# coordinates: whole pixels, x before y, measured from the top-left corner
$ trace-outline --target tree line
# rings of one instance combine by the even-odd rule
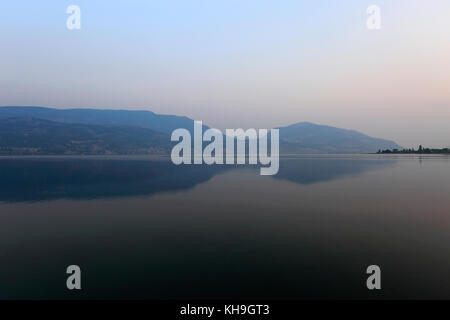
[[[378,150],[377,154],[450,154],[450,148],[435,149],[431,148],[425,148],[421,145],[419,145],[418,149],[411,148],[409,149],[394,149]]]

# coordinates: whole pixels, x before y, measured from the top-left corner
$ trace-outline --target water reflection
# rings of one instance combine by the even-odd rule
[[[383,159],[372,157],[365,158],[348,156],[334,157],[326,156],[328,157],[297,157],[281,159],[279,173],[273,177],[304,185],[308,185],[320,182],[329,181],[342,178],[349,176],[356,176],[368,171],[395,165],[397,161],[395,158]]]
[[[12,202],[31,201],[40,201],[64,198],[77,199],[88,199],[129,196],[149,195],[160,192],[187,190],[210,179],[215,175],[239,167],[233,166],[219,166],[195,165],[175,166],[166,158],[157,159],[101,158],[56,158],[8,158],[0,160],[0,201]],[[361,174],[369,170],[395,164],[395,160],[365,159],[354,159],[347,157],[338,159],[332,158],[288,158],[280,160],[280,171],[274,178],[306,185]],[[259,174],[255,166],[255,175]]]
[[[220,167],[202,166],[175,166],[167,159],[107,159],[73,158],[36,158],[30,159],[18,158],[0,160],[0,201],[18,202],[23,201],[37,201],[63,198],[82,199],[88,199],[125,196],[150,195],[156,192],[177,191],[191,188],[210,179],[216,173],[228,169],[224,166]]]
[[[385,298],[450,298],[450,216],[448,208],[448,197],[450,188],[449,159],[442,157],[424,157],[421,165],[417,157],[379,157],[375,156],[315,157],[282,160],[279,178],[260,176],[258,167],[175,167],[161,161],[138,159],[123,159],[119,161],[94,159],[72,161],[52,159],[0,161],[1,199],[16,199],[0,205],[0,299],[49,299],[125,299],[226,299]],[[76,293],[67,290],[65,268],[73,263],[82,267],[83,291]],[[374,293],[366,289],[366,267],[372,263],[382,267],[382,291]],[[19,202],[20,199],[53,199],[61,197],[74,198],[35,202]],[[163,190],[171,192],[154,193],[151,197],[133,196]]]

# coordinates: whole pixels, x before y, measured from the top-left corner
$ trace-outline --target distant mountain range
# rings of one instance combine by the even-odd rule
[[[159,115],[149,111],[108,110],[92,109],[58,109],[39,107],[0,107],[0,118],[11,118],[15,117],[22,118],[35,118],[66,123],[74,123],[94,125],[102,125],[111,126],[115,125],[126,126],[133,126],[151,129],[158,132],[169,134],[174,130],[178,128],[185,128],[191,131],[193,130],[193,120],[186,117],[171,115]]]
[[[157,132],[150,129],[134,126],[106,126],[70,123],[65,123],[33,118],[2,118],[0,122],[0,154],[15,155],[26,155],[93,154],[167,154],[170,150],[170,135]]]
[[[388,148],[403,148],[393,141],[370,137],[357,131],[337,128],[329,126],[315,124],[307,122],[301,122],[289,126],[280,128],[280,152],[286,154],[292,153],[294,154],[317,153],[340,154],[363,153],[372,153],[384,148],[384,146],[392,146]]]
[[[170,140],[170,135],[173,130],[179,128],[185,128],[192,132],[194,120],[190,118],[170,115],[159,115],[149,111],[109,110],[87,109],[57,109],[38,107],[0,107],[0,154],[5,155],[82,154],[168,154],[173,144]],[[324,153],[346,154],[353,153],[369,153],[376,152],[380,149],[402,149],[399,145],[392,141],[370,137],[356,131],[314,124],[307,121],[280,128],[280,153],[285,154]]]

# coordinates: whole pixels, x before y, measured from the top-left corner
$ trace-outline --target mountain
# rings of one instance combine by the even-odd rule
[[[145,128],[129,126],[106,126],[64,123],[40,119],[28,118],[8,118],[0,120],[0,155],[38,155],[43,154],[47,155],[76,154],[167,154],[171,148],[169,135],[161,133]]]
[[[185,128],[193,132],[193,120],[186,117],[165,115],[159,115],[149,111],[108,110],[86,109],[67,109],[63,110],[39,107],[0,107],[0,154],[130,154],[169,153],[171,148],[170,135],[176,128]],[[280,132],[280,154],[331,153],[341,154],[360,153],[374,153],[381,149],[402,149],[399,145],[392,141],[370,137],[359,132],[305,122],[301,122],[289,126],[278,128]],[[204,131],[209,127],[204,126]]]
[[[116,110],[84,109],[58,109],[39,107],[0,107],[0,118],[35,118],[67,123],[77,123],[95,125],[111,125],[134,126],[151,129],[158,132],[169,134],[174,130],[178,128],[185,128],[192,132],[193,128],[193,120],[187,117],[170,115],[162,115],[156,114],[150,111]]]
[[[326,153],[330,154],[335,153],[339,154],[362,153],[371,153],[376,152],[380,149],[387,149],[402,148],[398,144],[392,141],[370,137],[359,132],[352,130],[342,129],[329,126],[319,125],[307,122],[301,122],[289,126],[278,128],[280,131],[280,154],[317,153]]]

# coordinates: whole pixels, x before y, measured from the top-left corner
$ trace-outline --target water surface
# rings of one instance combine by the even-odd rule
[[[0,298],[133,298],[156,299],[237,298],[263,299],[358,298],[450,298],[450,158],[440,156],[368,156],[300,156],[281,159],[279,175],[272,177],[260,176],[258,167],[218,166],[173,166],[168,159],[113,157],[75,158],[70,157],[0,158]],[[366,268],[373,263],[382,268],[382,291],[370,292],[365,288]],[[81,266],[83,291],[77,292],[67,291],[65,267],[72,264]]]

